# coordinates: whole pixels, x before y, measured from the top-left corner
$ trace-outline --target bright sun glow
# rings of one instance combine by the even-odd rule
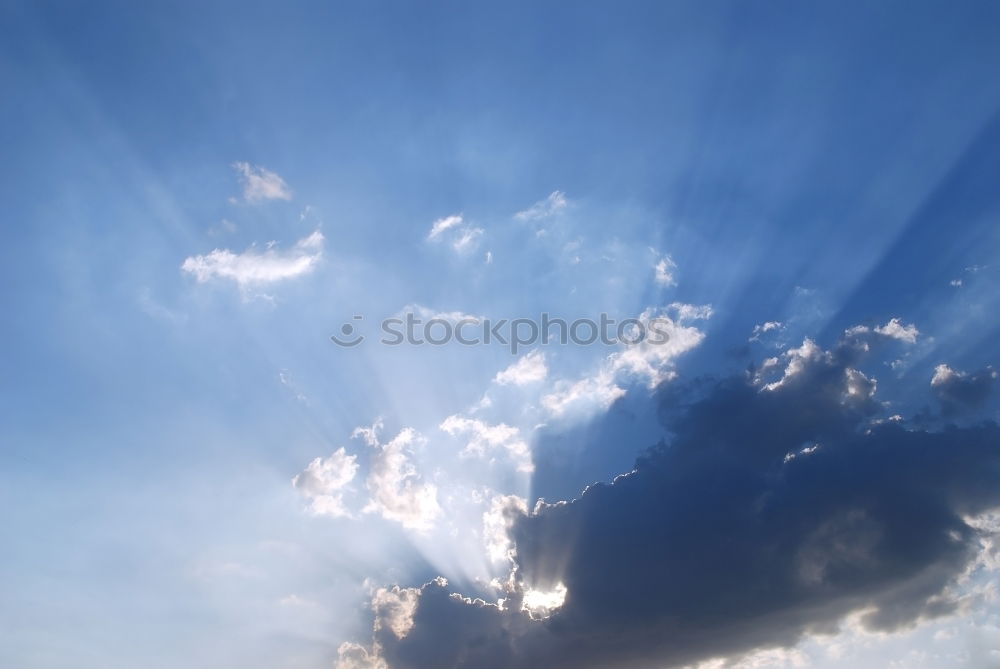
[[[552,590],[545,591],[537,590],[527,590],[524,594],[522,602],[522,610],[529,612],[534,617],[545,617],[549,615],[564,604],[567,592],[565,585],[560,582],[556,584]]]

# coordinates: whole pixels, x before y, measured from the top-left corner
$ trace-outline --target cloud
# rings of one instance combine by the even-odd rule
[[[343,490],[354,478],[358,469],[356,456],[347,454],[342,446],[327,458],[315,458],[304,471],[293,478],[292,485],[310,501],[310,511],[316,515],[327,515],[337,517],[347,517],[351,515],[343,501]]]
[[[455,310],[453,311],[441,311],[416,303],[412,303],[406,305],[392,317],[406,320],[407,314],[411,314],[422,323],[426,324],[429,320],[444,320],[454,325],[461,321],[480,323],[486,318],[484,317]]]
[[[348,642],[344,642],[338,648],[338,659],[335,665],[335,669],[388,669],[388,665],[377,655],[377,651],[371,652],[366,648],[360,644]]]
[[[553,192],[545,199],[537,202],[527,209],[516,213],[514,219],[525,221],[534,220],[540,220],[552,217],[566,209],[569,203],[564,193],[558,190]]]
[[[999,373],[989,367],[973,374],[954,370],[946,364],[938,364],[930,384],[942,407],[942,411],[945,416],[949,417],[981,407],[991,394]]]
[[[318,230],[300,240],[289,251],[281,251],[271,244],[262,252],[253,247],[242,253],[235,253],[228,249],[216,249],[207,254],[192,256],[185,259],[181,266],[182,271],[192,274],[200,284],[215,279],[235,281],[241,288],[258,286],[294,278],[307,274],[314,270],[322,255],[324,236]]]
[[[911,324],[904,326],[899,318],[893,318],[883,326],[877,327],[873,330],[878,334],[911,344],[916,342],[919,332],[915,325]]]
[[[872,422],[883,408],[868,377],[856,368],[862,351],[847,339],[828,351],[809,341],[787,355],[781,384],[767,388],[750,376],[724,379],[703,388],[701,398],[681,408],[667,396],[661,406],[670,438],[641,456],[632,472],[608,484],[595,484],[572,502],[540,503],[531,511],[501,502],[497,534],[505,531],[510,545],[497,551],[514,561],[509,579],[495,603],[458,596],[440,579],[420,587],[405,636],[376,625],[371,643],[381,660],[393,668],[479,669],[683,666],[720,658],[740,658],[746,667],[768,660],[798,663],[802,656],[768,649],[791,648],[807,634],[832,632],[852,613],[862,629],[886,633],[961,610],[960,583],[979,562],[984,528],[971,520],[1000,506],[1000,427],[992,423],[930,431],[899,421]],[[528,594],[551,607],[543,620],[524,610]],[[955,378],[954,372],[942,370],[939,385]]]
[[[706,320],[711,318],[715,312],[711,305],[695,305],[678,302],[673,302],[668,306],[668,310],[678,322],[685,322],[693,320]]]
[[[377,513],[385,519],[400,523],[405,528],[420,531],[429,530],[441,512],[435,485],[423,481],[411,459],[413,448],[424,443],[425,439],[411,428],[404,428],[392,439],[384,444],[379,441],[380,421],[371,426],[357,428],[352,436],[362,438],[374,452],[366,482],[371,499],[362,511],[369,513]]]
[[[494,377],[494,381],[501,385],[510,385],[521,386],[539,382],[545,380],[548,370],[545,359],[545,355],[540,351],[536,350],[528,353],[513,364],[500,372]]]
[[[904,325],[900,318],[891,318],[885,325],[872,328],[865,325],[859,325],[849,328],[844,332],[848,336],[862,338],[866,335],[873,333],[877,335],[911,344],[915,344],[920,333],[914,324]]]
[[[484,232],[481,228],[467,227],[461,229],[456,237],[452,241],[452,248],[459,253],[466,253],[474,250],[477,246]]]
[[[519,429],[502,423],[491,425],[479,420],[453,415],[445,419],[439,426],[441,430],[453,436],[465,436],[468,441],[461,455],[470,456],[485,457],[492,451],[498,449],[506,451],[509,457],[516,463],[518,472],[533,472],[530,449],[521,436]]]
[[[516,554],[510,535],[510,531],[518,518],[527,514],[528,510],[527,503],[525,499],[516,495],[496,495],[491,499],[489,508],[483,515],[483,536],[487,555],[492,562],[501,563],[513,562]]]
[[[673,362],[677,357],[699,345],[705,334],[695,327],[684,324],[690,320],[711,317],[711,307],[674,303],[665,310],[647,309],[638,318],[645,331],[651,334],[638,343],[625,346],[606,357],[600,368],[594,375],[571,382],[563,380],[557,382],[552,392],[542,397],[541,404],[551,415],[560,416],[570,412],[587,412],[597,409],[605,409],[627,393],[622,384],[637,380],[645,383],[648,388],[653,388],[674,377]]]
[[[788,381],[806,369],[809,364],[821,361],[830,361],[832,358],[830,353],[821,349],[812,339],[805,338],[799,348],[789,349],[783,355],[788,361],[781,378],[764,385],[765,390],[772,391],[782,387]],[[776,366],[778,362],[778,358],[771,358],[764,362],[763,370]]]
[[[276,199],[285,200],[292,200],[292,194],[286,182],[276,173],[259,166],[252,165],[247,162],[235,162],[232,166],[240,176],[240,180],[243,186],[243,199],[249,203],[258,203],[263,201]]]
[[[626,394],[626,390],[617,384],[614,373],[609,368],[604,368],[594,376],[583,378],[573,382],[562,380],[556,383],[554,390],[541,398],[542,406],[552,415],[561,416],[575,409],[581,411],[604,410]]]
[[[656,283],[665,286],[673,286],[677,285],[675,274],[677,268],[676,264],[669,255],[665,255],[658,261],[654,267],[654,276]]]
[[[437,242],[448,239],[451,246],[456,253],[465,254],[475,250],[485,231],[481,228],[466,224],[461,214],[455,214],[435,220],[432,225],[427,237],[428,241]]]
[[[749,342],[759,341],[763,335],[769,332],[782,330],[785,327],[783,323],[778,321],[768,321],[762,324],[758,324],[754,326]]]
[[[428,240],[434,240],[440,237],[446,231],[462,224],[463,222],[463,216],[460,214],[455,214],[435,220],[428,235]]]

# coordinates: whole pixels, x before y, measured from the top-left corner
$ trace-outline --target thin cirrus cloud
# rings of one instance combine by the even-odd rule
[[[191,256],[185,259],[181,266],[182,270],[194,276],[200,284],[213,280],[224,280],[233,281],[241,287],[257,286],[292,279],[312,272],[322,257],[324,235],[318,230],[301,239],[290,250],[282,251],[270,244],[263,252],[253,247],[239,254],[228,249],[216,249],[207,254]]]
[[[665,286],[675,286],[677,283],[675,273],[676,273],[677,265],[669,255],[663,255],[654,266],[654,276],[656,283]]]
[[[270,200],[292,200],[292,193],[288,185],[281,176],[271,170],[245,162],[237,161],[232,166],[239,176],[243,189],[242,197],[245,202],[255,204]]]
[[[462,214],[454,214],[434,220],[426,239],[431,242],[439,242],[446,241],[457,254],[464,255],[476,249],[484,234],[484,229],[467,223]]]
[[[463,216],[460,214],[451,215],[435,220],[428,235],[428,240],[433,240],[437,239],[448,230],[454,228],[463,224]]]
[[[514,214],[515,219],[524,221],[541,220],[554,216],[564,211],[568,207],[569,202],[564,193],[558,190],[553,192],[544,199],[534,204],[530,207]]]

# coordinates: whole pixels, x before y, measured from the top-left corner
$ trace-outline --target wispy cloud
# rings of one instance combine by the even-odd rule
[[[427,239],[432,242],[439,242],[447,239],[450,245],[456,253],[465,254],[476,249],[484,233],[483,229],[466,223],[462,214],[455,214],[440,218],[434,221],[428,234]]]
[[[292,193],[286,182],[276,173],[265,168],[248,163],[237,161],[232,166],[240,176],[240,180],[243,186],[243,200],[249,203],[257,203],[272,199],[292,200]]]
[[[228,249],[216,249],[207,254],[192,256],[185,259],[181,266],[182,271],[193,274],[198,282],[203,283],[212,280],[230,280],[242,287],[261,285],[294,278],[312,272],[322,255],[324,236],[318,230],[300,240],[289,251],[281,251],[271,244],[263,252],[253,247],[241,253],[236,253]]]
[[[444,320],[454,325],[460,321],[477,322],[482,322],[485,317],[455,310],[451,311],[444,311],[436,310],[420,304],[414,303],[405,306],[399,311],[395,313],[393,317],[405,319],[409,313],[425,323],[431,320]]]
[[[664,286],[673,286],[677,284],[675,274],[677,266],[669,255],[665,255],[654,265],[654,276],[657,283]]]
[[[478,243],[484,232],[481,228],[467,227],[462,229],[455,239],[452,242],[452,248],[459,253],[465,253],[473,250],[477,247]]]
[[[527,209],[517,212],[513,217],[518,220],[539,220],[551,217],[565,210],[569,203],[564,193],[558,190],[553,192],[546,198],[534,204]]]
[[[773,331],[780,331],[786,327],[781,321],[767,321],[761,324],[756,324],[749,339],[750,342],[755,342],[760,341],[762,336]]]
[[[446,231],[457,226],[460,226],[463,222],[463,217],[460,213],[435,220],[428,235],[428,240],[434,240],[440,237]]]
[[[526,442],[521,438],[519,429],[505,424],[490,425],[480,420],[467,418],[457,415],[452,415],[445,419],[439,426],[441,430],[453,436],[464,436],[468,441],[462,452],[464,456],[486,457],[492,450],[503,449],[516,464],[519,472],[533,472],[530,450]]]

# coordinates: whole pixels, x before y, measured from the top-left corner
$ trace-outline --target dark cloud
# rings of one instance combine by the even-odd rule
[[[841,618],[852,611],[867,610],[861,622],[870,629],[893,630],[919,619],[951,613],[958,604],[951,587],[975,557],[980,546],[977,531],[964,520],[1000,505],[1000,429],[995,423],[930,431],[874,420],[881,407],[874,399],[875,382],[854,368],[862,350],[846,342],[828,353],[809,343],[786,354],[783,364],[718,383],[671,420],[669,438],[640,458],[633,472],[609,484],[594,485],[573,502],[545,505],[518,519],[512,530],[518,561],[504,608],[451,595],[443,581],[432,582],[416,594],[411,627],[401,636],[384,625],[375,633],[378,652],[393,668],[622,667],[672,666],[768,646],[794,644],[804,633],[834,630]],[[519,609],[524,589],[549,589],[560,583],[568,589],[564,605],[546,619],[533,620]]]
[[[931,385],[942,407],[942,414],[947,417],[952,417],[982,407],[991,394],[997,378],[997,372],[991,368],[987,368],[978,372],[970,374],[953,370],[945,364],[937,366]]]

